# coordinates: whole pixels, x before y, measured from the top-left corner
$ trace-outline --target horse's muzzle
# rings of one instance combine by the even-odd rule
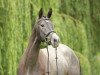
[[[59,42],[60,40],[57,34],[55,33],[53,33],[51,37],[51,45],[55,48],[59,46]]]

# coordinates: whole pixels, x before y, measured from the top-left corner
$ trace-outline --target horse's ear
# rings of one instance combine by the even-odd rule
[[[52,8],[50,8],[48,13],[47,16],[49,19],[51,17],[52,13]]]
[[[41,8],[39,12],[39,20],[43,15],[43,9]]]

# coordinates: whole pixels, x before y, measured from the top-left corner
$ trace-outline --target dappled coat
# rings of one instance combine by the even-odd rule
[[[72,49],[67,46],[63,44],[60,44],[57,49],[58,58],[57,62],[58,60],[58,75],[75,75],[80,75],[80,70],[79,61],[77,57],[73,51]],[[34,72],[40,72],[38,71],[43,72],[43,75],[46,75],[47,69],[47,60],[48,60],[47,49],[45,48],[43,49],[41,49],[39,53],[39,57],[38,61],[39,65],[38,63],[39,68],[40,69]],[[50,75],[57,75],[56,73],[57,73],[56,65],[56,61],[55,56],[56,58],[55,52],[55,48],[54,48],[51,46],[47,47],[49,48],[48,51],[49,50],[50,64]]]
[[[57,62],[58,60],[58,75],[80,75],[80,68],[79,61],[77,57],[73,51],[72,49],[67,46],[63,44],[60,44],[57,49],[58,58]],[[37,63],[36,63],[35,67],[34,67],[32,72],[31,73],[28,69],[24,72],[26,72],[25,75],[47,75],[46,71],[47,72],[48,72],[47,67],[47,63],[48,59],[47,50],[45,47],[44,49],[40,49]],[[48,46],[49,54],[49,59],[50,65],[49,63],[50,68],[49,66],[50,75],[56,75],[57,71],[56,66],[56,61],[55,56],[56,58],[55,52],[55,48],[51,47],[53,46]],[[23,65],[24,62],[22,59],[21,63],[22,61],[23,63],[20,64],[20,65],[22,69],[26,67]]]

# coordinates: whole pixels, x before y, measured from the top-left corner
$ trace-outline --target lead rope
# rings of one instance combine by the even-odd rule
[[[45,72],[49,75],[50,74],[49,69],[49,56],[48,45],[47,48],[47,52],[48,56],[47,67],[47,72]]]
[[[57,58],[58,60],[57,53],[57,46],[55,49],[56,58],[54,59],[56,59],[56,63],[57,75],[58,75],[58,67]]]
[[[47,72],[45,72],[49,75],[50,75],[49,66],[49,56],[48,45],[47,48],[47,52],[48,56],[47,67]],[[56,63],[57,75],[58,75],[58,67],[57,58],[58,60],[57,53],[57,48],[55,48],[56,59],[55,57],[56,61]]]

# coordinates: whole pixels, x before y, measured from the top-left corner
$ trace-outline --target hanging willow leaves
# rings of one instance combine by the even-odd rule
[[[30,37],[31,31],[36,20],[38,13],[39,9],[42,7],[45,13],[45,15],[50,7],[53,9],[53,15],[51,18],[54,24],[55,30],[58,34],[60,36],[61,42],[67,45],[73,49],[76,53],[80,60],[80,62],[82,70],[82,75],[100,75],[100,71],[99,73],[100,67],[99,68],[100,62],[100,58],[99,60],[100,54],[100,30],[100,8],[99,10],[100,4],[100,0],[94,0],[96,1],[90,0],[0,0],[0,75],[16,75],[19,60],[24,50],[26,49],[29,37]]]

